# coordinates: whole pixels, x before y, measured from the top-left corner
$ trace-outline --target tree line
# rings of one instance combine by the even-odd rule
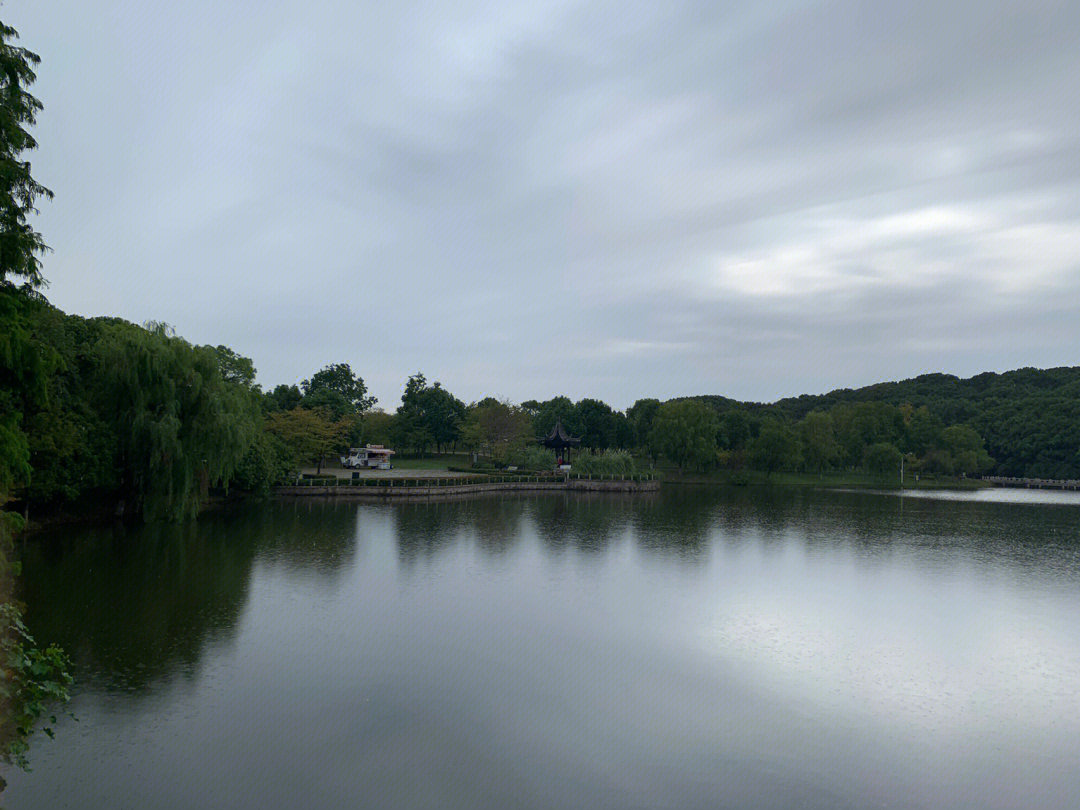
[[[257,385],[254,363],[225,346],[193,346],[162,324],[135,325],[116,318],[85,318],[60,312],[37,293],[21,295],[18,323],[32,383],[11,381],[5,387],[7,436],[5,474],[13,494],[32,506],[105,496],[149,520],[175,520],[193,516],[210,491],[236,488],[264,493],[309,463],[318,467],[351,446],[382,444],[410,454],[469,452],[489,463],[542,468],[555,462],[538,444],[560,421],[588,456],[619,451],[633,454],[639,466],[670,465],[684,471],[854,471],[887,477],[898,473],[902,462],[910,472],[952,476],[994,473],[1080,478],[1080,422],[1061,425],[1061,414],[1075,413],[1080,369],[981,375],[979,386],[942,375],[766,405],[707,396],[671,400],[641,399],[623,412],[596,398],[510,401],[487,397],[469,404],[420,372],[408,377],[395,410],[379,410],[362,377],[347,363],[330,363],[295,385],[279,385],[266,393]],[[960,398],[956,393],[972,390],[982,394]]]

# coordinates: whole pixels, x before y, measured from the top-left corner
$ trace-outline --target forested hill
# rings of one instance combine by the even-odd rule
[[[988,372],[964,379],[944,374],[928,374],[897,382],[884,382],[856,389],[840,389],[821,395],[805,395],[780,400],[770,405],[744,403],[747,410],[774,414],[795,422],[813,411],[830,411],[838,406],[862,403],[879,403],[900,407],[909,405],[916,409],[924,406],[944,424],[965,424],[977,431],[985,440],[986,449],[995,462],[994,472],[1004,475],[1056,478],[1080,478],[1080,367],[1061,367],[1050,369],[1024,368],[999,374]],[[702,397],[719,410],[726,410],[718,403],[724,398]]]

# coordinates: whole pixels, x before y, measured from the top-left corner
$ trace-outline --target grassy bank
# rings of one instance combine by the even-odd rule
[[[472,466],[472,456],[464,453],[454,454],[448,453],[421,457],[404,457],[400,455],[395,455],[392,460],[394,468],[402,470],[447,470],[450,466],[461,468]]]
[[[886,479],[861,473],[846,472],[806,473],[778,472],[771,475],[758,471],[718,471],[706,473],[679,473],[677,469],[662,470],[664,483],[690,485],[748,486],[795,486],[834,489],[864,488],[869,489],[937,489],[970,490],[984,488],[990,485],[980,480],[921,476],[917,482],[912,475],[906,476],[902,488],[897,476],[891,479]]]

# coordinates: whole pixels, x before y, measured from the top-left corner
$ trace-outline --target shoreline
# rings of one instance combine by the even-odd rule
[[[763,488],[803,488],[829,490],[875,490],[885,492],[909,490],[946,490],[967,491],[995,487],[992,483],[974,479],[962,479],[907,482],[904,486],[851,476],[836,476],[824,479],[803,474],[775,474],[771,479],[760,473],[753,473],[740,480],[731,474],[713,475],[668,476],[647,481],[586,479],[515,481],[464,481],[460,478],[430,478],[424,485],[417,479],[392,485],[367,486],[325,485],[283,485],[275,487],[265,496],[236,491],[211,496],[200,510],[200,514],[217,511],[241,503],[269,499],[289,499],[314,497],[358,501],[378,501],[419,498],[465,498],[495,492],[567,492],[658,493],[662,486]],[[100,503],[92,504],[82,503],[52,508],[40,507],[19,536],[24,540],[46,532],[71,526],[107,525],[113,523],[126,523],[139,519],[130,515],[116,516],[116,499],[105,496]]]
[[[424,479],[414,479],[410,485],[405,483],[408,479],[403,479],[402,485],[387,484],[354,486],[332,485],[285,485],[272,488],[272,495],[280,497],[328,497],[352,499],[376,498],[381,499],[462,495],[478,493],[504,491],[558,491],[638,493],[660,491],[660,481],[655,479],[645,481],[580,479],[507,481],[461,480],[448,479],[454,483],[439,483],[444,480],[432,478],[421,484]]]
[[[774,473],[771,477],[761,472],[730,473],[726,471],[722,473],[704,474],[693,474],[681,476],[666,474],[663,483],[681,486],[766,487],[812,488],[828,490],[843,489],[867,489],[887,491],[912,490],[954,490],[969,491],[995,487],[992,483],[979,479],[938,478],[915,481],[908,480],[903,483],[862,475],[795,473]]]

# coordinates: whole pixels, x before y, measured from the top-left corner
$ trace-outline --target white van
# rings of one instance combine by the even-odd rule
[[[347,456],[341,456],[342,467],[349,469],[369,468],[387,470],[392,469],[390,458],[396,452],[381,445],[367,445],[362,448],[350,448]]]

